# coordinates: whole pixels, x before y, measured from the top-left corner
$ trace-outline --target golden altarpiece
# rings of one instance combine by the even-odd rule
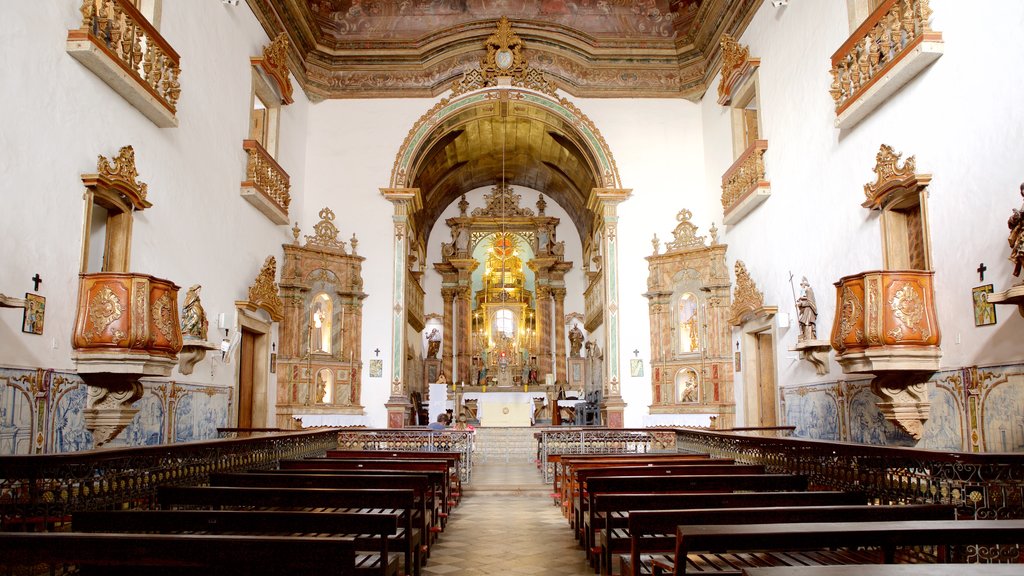
[[[284,317],[281,324],[278,364],[277,427],[294,428],[301,426],[298,417],[316,418],[319,423],[330,424],[332,415],[362,415],[361,397],[361,349],[360,345],[362,301],[367,296],[362,290],[361,268],[364,258],[357,255],[358,242],[354,234],[348,243],[337,239],[339,232],[333,221],[336,217],[328,207],[318,213],[321,219],[314,227],[314,234],[305,236],[305,242],[300,245],[298,224],[293,229],[294,243],[283,245],[284,259],[281,272],[280,291],[284,307]]]
[[[649,301],[651,343],[652,397],[651,414],[705,414],[715,417],[716,427],[729,427],[733,425],[735,406],[733,402],[733,365],[730,347],[730,280],[725,258],[727,246],[717,242],[717,229],[712,226],[710,243],[702,236],[697,236],[697,227],[690,222],[691,211],[684,209],[677,216],[678,224],[673,232],[673,240],[665,243],[665,251],[661,252],[657,235],[651,240],[655,252],[646,258],[649,264],[648,290],[644,295]]]
[[[449,346],[446,337],[442,358],[442,371],[449,380],[476,389],[485,386],[518,386],[565,380],[565,325],[557,319],[564,317],[565,274],[573,264],[564,260],[564,243],[555,239],[559,219],[545,215],[546,202],[541,195],[536,203],[537,211],[520,206],[521,196],[509,186],[500,183],[484,196],[486,205],[469,212],[469,205],[464,196],[459,203],[459,216],[445,220],[451,231],[452,242],[442,244],[442,262],[433,265],[441,275],[445,326],[455,326],[454,346]],[[454,362],[454,380],[451,371]]]

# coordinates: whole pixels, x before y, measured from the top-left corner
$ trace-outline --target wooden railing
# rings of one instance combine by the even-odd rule
[[[923,41],[941,40],[941,34],[932,32],[929,26],[931,11],[928,0],[885,0],[832,56],[832,82],[830,91],[835,103],[836,113],[840,114],[855,101],[897,62]]]
[[[865,491],[872,500],[879,503],[930,503],[949,504],[958,508],[958,517],[971,519],[1024,518],[1024,454],[1014,454],[947,452],[909,448],[873,446],[860,444],[690,429],[676,429],[679,451],[705,452],[717,457],[735,459],[738,463],[763,464],[769,472],[810,475],[812,486],[819,489]]]
[[[541,430],[538,434],[538,460],[543,469],[545,481],[551,483],[557,471],[555,463],[548,461],[548,456],[552,455],[668,452],[676,452],[676,441],[674,429],[571,428],[555,427]]]
[[[756,140],[743,153],[725,173],[722,178],[722,195],[721,200],[724,212],[727,216],[744,198],[761,185],[765,184],[765,171],[764,154],[767,148],[767,140]]]
[[[80,29],[69,31],[69,40],[89,40],[99,46],[141,85],[155,97],[173,114],[181,91],[179,81],[180,70],[178,54],[138,10],[132,3],[126,0],[83,0],[81,4],[82,24]]]
[[[290,182],[288,174],[283,169],[258,141],[248,139],[243,141],[243,149],[248,153],[248,161],[246,171],[246,181],[242,182],[242,187],[251,187],[270,201],[287,217],[288,210],[290,203]]]
[[[474,432],[462,430],[436,430],[412,428],[404,429],[344,429],[337,433],[338,448],[343,450],[392,451],[457,452],[461,453],[461,460],[459,473],[462,481],[470,482],[472,470],[472,452]]]
[[[254,434],[245,438],[215,440],[134,448],[112,448],[63,454],[0,456],[0,530],[23,529],[26,524],[53,526],[75,511],[96,509],[143,508],[154,506],[157,488],[164,485],[192,485],[206,483],[210,473],[274,468],[281,459],[322,455],[337,446],[337,429],[320,429],[312,431]]]

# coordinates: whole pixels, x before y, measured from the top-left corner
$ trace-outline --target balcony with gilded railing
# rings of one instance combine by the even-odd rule
[[[406,284],[405,303],[408,323],[417,331],[422,331],[425,326],[425,313],[424,308],[425,292],[421,285],[423,272],[419,271],[409,271],[407,274]]]
[[[179,81],[180,72],[179,55],[129,0],[82,0],[80,8],[82,22],[80,28],[68,31],[66,51],[94,73],[159,127],[175,127],[179,124],[176,115],[176,104],[181,91]]]
[[[929,23],[931,12],[928,0],[886,0],[873,12],[832,57],[832,81],[830,92],[835,103],[836,127],[843,129],[852,127],[943,54],[942,33],[931,30]]]
[[[290,203],[290,177],[257,140],[243,140],[243,148],[248,154],[246,173],[246,180],[241,183],[241,195],[277,225],[285,225],[289,223],[288,210]]]
[[[770,184],[766,179],[764,155],[767,149],[767,140],[755,140],[722,176],[722,203],[724,214],[724,224],[733,225],[770,196]]]
[[[593,273],[589,273],[589,284],[584,293],[585,306],[584,327],[589,332],[593,332],[602,324],[604,319],[605,303],[604,278],[603,271]]]

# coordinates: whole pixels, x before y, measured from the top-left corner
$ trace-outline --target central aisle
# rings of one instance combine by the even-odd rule
[[[472,483],[464,486],[462,502],[453,512],[445,531],[431,553],[431,557],[423,570],[425,575],[526,575],[593,576],[593,571],[588,568],[583,552],[573,538],[568,524],[550,497],[551,487],[544,484],[539,471],[533,464],[482,464],[474,464]]]

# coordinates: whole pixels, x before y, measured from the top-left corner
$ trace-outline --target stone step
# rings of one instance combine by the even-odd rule
[[[524,427],[516,428],[506,428],[486,427],[484,428],[477,428],[474,440],[473,457],[475,463],[495,462],[516,463],[531,463],[535,462],[537,451],[537,445],[533,429]]]

